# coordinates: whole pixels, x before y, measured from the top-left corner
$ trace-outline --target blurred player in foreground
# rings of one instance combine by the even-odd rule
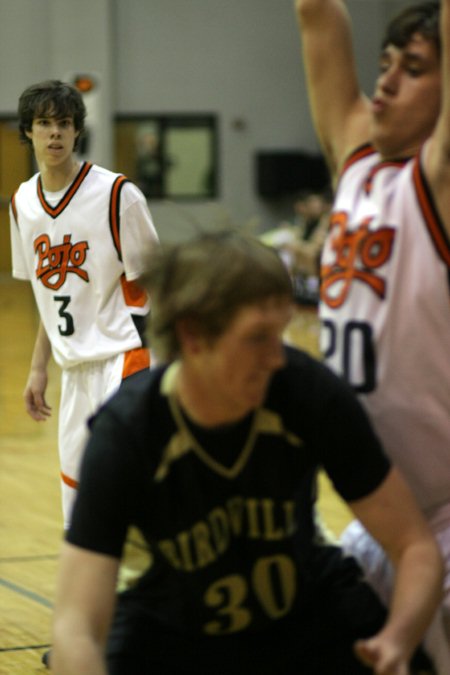
[[[185,673],[232,675],[323,675],[377,673],[381,675],[407,675],[409,663],[439,603],[442,586],[442,564],[438,548],[405,482],[384,454],[359,404],[348,386],[318,361],[283,344],[282,335],[293,309],[292,288],[288,273],[276,252],[261,243],[232,232],[218,232],[160,250],[150,261],[144,282],[152,297],[152,345],[163,365],[136,377],[106,404],[93,419],[71,526],[62,550],[54,622],[52,667],[55,674],[126,675]],[[386,550],[396,570],[395,592],[388,613],[362,578],[354,559],[343,558],[340,550],[318,541],[314,520],[315,476],[322,465],[352,510]],[[135,586],[121,594],[116,605],[115,584],[128,526],[138,526],[149,546],[154,562]]]

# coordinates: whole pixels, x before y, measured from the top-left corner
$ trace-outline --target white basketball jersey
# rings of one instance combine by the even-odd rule
[[[142,346],[144,318],[148,311],[148,297],[132,282],[144,271],[146,259],[157,242],[157,236],[143,194],[123,176],[85,162],[74,181],[65,192],[53,199],[44,193],[39,174],[21,184],[11,201],[10,213],[13,268],[13,277],[31,280],[41,319],[51,342],[55,360],[61,367],[68,368],[87,361],[101,360]]]
[[[388,453],[403,471],[424,508],[431,509],[450,499],[450,241],[439,218],[418,157],[407,161],[383,162],[369,145],[355,151],[346,164],[339,183],[330,221],[330,231],[323,251],[321,274],[321,348],[328,365],[347,380],[360,396]]]

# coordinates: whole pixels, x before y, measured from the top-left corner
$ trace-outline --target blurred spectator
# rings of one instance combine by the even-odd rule
[[[321,250],[328,230],[328,220],[331,201],[331,197],[327,192],[321,193],[303,191],[297,195],[293,205],[294,215],[293,222],[283,221],[275,228],[261,235],[261,241],[277,249],[289,272],[293,281],[296,301],[300,304],[317,304],[319,289],[319,270]]]

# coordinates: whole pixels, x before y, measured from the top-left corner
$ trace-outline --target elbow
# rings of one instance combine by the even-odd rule
[[[52,634],[52,644],[50,660],[52,672],[56,673],[75,672],[84,673],[91,672],[90,669],[95,664],[97,668],[104,662],[104,642],[93,635],[91,631],[75,622],[61,618],[54,619]]]

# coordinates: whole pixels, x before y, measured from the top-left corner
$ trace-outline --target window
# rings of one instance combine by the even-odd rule
[[[210,199],[218,197],[217,138],[217,120],[215,115],[199,114],[160,115],[118,116],[115,122],[115,161],[116,169],[138,185],[148,199]]]

